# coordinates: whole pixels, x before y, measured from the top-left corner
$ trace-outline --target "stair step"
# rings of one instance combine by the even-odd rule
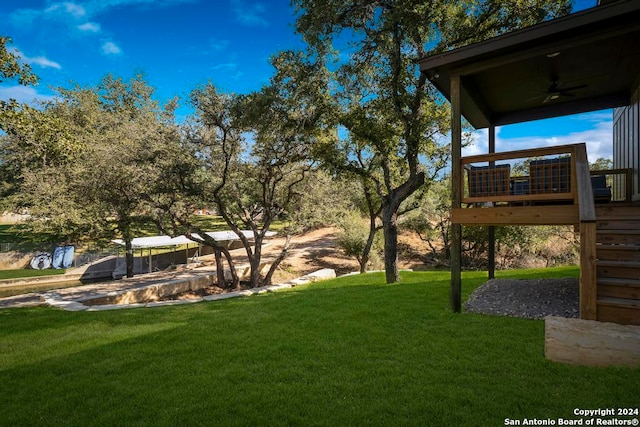
[[[618,219],[614,220],[609,218],[605,219],[597,219],[596,224],[597,222],[596,228],[599,230],[637,230],[640,226],[640,218],[636,219]]]
[[[634,279],[599,278],[597,280],[597,293],[598,297],[605,297],[640,300],[640,280]]]
[[[635,325],[640,325],[640,300],[605,297],[599,297],[597,301],[597,316],[599,321]]]
[[[596,258],[600,260],[625,261],[640,261],[640,245],[634,244],[598,244],[596,247]]]
[[[636,244],[640,243],[640,230],[636,229],[632,230],[596,230],[596,239],[597,243],[614,244]]]
[[[610,278],[605,277],[599,278],[597,280],[598,285],[619,286],[625,286],[640,287],[640,279],[630,279]]]
[[[640,251],[640,244],[599,244],[598,246],[597,244],[597,249],[608,250],[634,251]]]
[[[600,207],[596,207],[596,217],[599,219],[617,219],[640,218],[640,206],[602,206]]]
[[[628,261],[621,261],[599,260],[596,262],[597,278],[603,278],[605,277],[610,278],[637,279],[640,275],[640,262]]]
[[[632,299],[628,299],[609,297],[602,297],[597,300],[598,305],[602,305],[618,307],[622,307],[636,309],[640,310],[640,300]]]
[[[622,261],[598,261],[597,264],[598,266],[609,267],[621,268],[640,269],[640,262]]]

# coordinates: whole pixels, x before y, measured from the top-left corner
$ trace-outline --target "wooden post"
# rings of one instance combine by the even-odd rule
[[[625,202],[627,203],[631,203],[632,201],[633,189],[633,169],[629,167],[626,171],[625,178]]]
[[[451,177],[452,191],[452,209],[461,208],[462,190],[461,156],[462,134],[461,123],[460,90],[461,89],[460,76],[452,74],[450,83],[451,87],[451,132],[452,138],[451,149],[452,173]],[[450,300],[453,312],[461,312],[461,262],[462,230],[461,224],[452,224],[451,241],[451,281]]]
[[[588,320],[597,320],[597,284],[596,261],[596,222],[584,222],[580,224],[580,318]]]
[[[495,226],[488,226],[488,278],[492,280],[495,276]],[[495,153],[495,126],[491,125],[488,129],[488,149],[490,154]],[[495,166],[495,161],[489,162],[489,166]]]
[[[572,186],[578,197],[580,224],[580,318],[590,320],[597,320],[597,283],[596,254],[596,217],[587,156],[586,145],[582,143],[574,146],[574,163],[573,174],[575,181]]]

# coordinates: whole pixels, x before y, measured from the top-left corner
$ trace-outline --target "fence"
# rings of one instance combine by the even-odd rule
[[[0,243],[0,253],[9,252],[16,250],[18,248],[18,244],[16,243]]]

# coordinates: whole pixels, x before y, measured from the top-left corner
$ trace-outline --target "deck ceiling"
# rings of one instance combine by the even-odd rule
[[[421,69],[444,96],[450,99],[450,80],[452,76],[461,76],[461,112],[469,123],[477,129],[495,125],[502,125],[629,105],[633,89],[640,81],[640,0],[621,0],[556,19],[445,53],[424,58],[420,63]]]

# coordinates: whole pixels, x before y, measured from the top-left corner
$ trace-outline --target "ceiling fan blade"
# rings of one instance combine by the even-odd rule
[[[548,95],[544,94],[542,95],[540,95],[526,99],[525,102],[535,101],[536,100],[544,98]]]
[[[564,92],[582,89],[587,87],[589,85],[585,84],[580,85],[563,88],[558,89],[559,92]]]
[[[547,96],[546,97],[543,102],[543,104],[545,104],[549,102],[549,101],[553,99],[558,99],[553,97],[555,95],[551,95],[551,94]]]

